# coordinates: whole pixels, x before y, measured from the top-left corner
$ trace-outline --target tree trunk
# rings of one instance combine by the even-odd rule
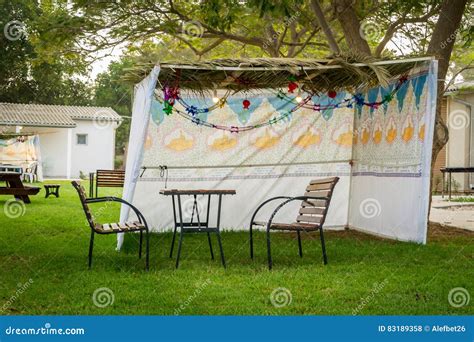
[[[443,0],[440,10],[440,14],[431,39],[427,52],[428,55],[435,56],[438,60],[438,91],[432,152],[431,171],[430,193],[428,217],[431,209],[431,196],[433,184],[433,173],[436,157],[447,142],[449,137],[448,133],[448,128],[441,115],[441,109],[444,92],[445,80],[457,32],[460,26],[462,17],[468,0]],[[367,42],[360,34],[360,23],[355,10],[352,6],[352,0],[333,0],[336,16],[343,30],[346,42],[351,50],[364,55],[371,55],[370,47]]]
[[[361,36],[360,31],[360,23],[355,10],[352,5],[354,1],[350,0],[333,0],[333,6],[335,9],[335,13],[338,20],[342,28],[349,50],[353,51],[359,54],[366,56],[370,56],[371,52],[370,48],[366,40]]]
[[[435,161],[438,154],[448,140],[448,129],[441,115],[441,109],[445,85],[445,78],[448,70],[450,59],[454,44],[457,32],[460,26],[462,17],[468,0],[444,0],[441,6],[439,18],[434,31],[426,54],[435,56],[438,60],[438,89],[437,102],[433,143],[431,167],[431,179],[430,194],[433,186],[433,174]],[[430,209],[431,207],[431,195],[430,197]]]

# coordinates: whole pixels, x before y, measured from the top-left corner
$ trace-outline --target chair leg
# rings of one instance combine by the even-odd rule
[[[253,249],[253,225],[251,222],[249,232],[250,233],[250,237],[249,241],[250,245],[250,256],[253,261],[254,256]]]
[[[323,232],[323,228],[321,226],[320,231],[320,235],[322,250],[323,255],[323,259],[325,266],[328,263],[327,258],[325,244],[324,236]]]
[[[140,230],[139,248],[139,259],[141,259],[142,255],[142,248],[143,234],[143,230]]]
[[[93,248],[94,240],[94,231],[91,231],[90,243],[89,248],[88,268],[91,269],[92,261]]]
[[[302,248],[301,235],[300,230],[298,230],[297,233],[298,239],[299,255],[301,258],[303,255]]]
[[[272,268],[272,264],[271,247],[270,235],[270,231],[271,230],[267,229],[267,250],[268,266],[270,271]]]
[[[171,246],[170,253],[169,257],[172,258],[173,252],[175,241],[177,229],[176,225],[175,225],[173,233],[172,243]]]
[[[211,259],[214,260],[214,256],[212,244],[210,233],[208,231],[207,235],[208,237],[208,241],[210,249]]]
[[[149,271],[149,232],[150,231],[146,230],[146,271]]]
[[[220,232],[218,230],[217,235],[217,237],[220,250],[221,260],[223,267],[226,268],[226,265],[224,253],[222,244]]]
[[[180,232],[180,237],[179,239],[177,255],[176,264],[175,266],[176,268],[177,269],[179,265],[180,256],[181,252],[183,238],[184,234],[182,228]]]

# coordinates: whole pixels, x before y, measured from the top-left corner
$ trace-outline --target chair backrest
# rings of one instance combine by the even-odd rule
[[[37,173],[38,163],[39,162],[34,162],[30,165],[30,169],[32,174],[36,174]]]
[[[88,222],[92,230],[96,229],[95,228],[95,224],[93,216],[86,201],[87,198],[86,193],[84,188],[80,183],[76,181],[72,181],[71,183],[78,193],[82,206]]]
[[[24,169],[23,173],[36,174],[36,170],[38,165],[38,162],[36,161],[34,161],[30,163],[25,167],[22,169]]]
[[[312,180],[306,189],[305,196],[324,197],[327,199],[318,199],[302,201],[302,205],[299,210],[299,214],[296,219],[296,221],[308,224],[313,224],[317,226],[321,226],[324,224],[335,186],[339,180],[339,176],[315,180]]]
[[[125,171],[123,170],[96,170],[96,186],[99,187],[123,187],[124,185],[125,175]]]

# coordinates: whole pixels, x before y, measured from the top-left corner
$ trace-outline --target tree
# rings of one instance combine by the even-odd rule
[[[95,105],[100,106],[110,107],[116,111],[119,115],[123,116],[123,121],[119,128],[116,131],[116,141],[115,150],[117,155],[122,155],[126,146],[128,139],[130,127],[130,116],[132,105],[131,101],[133,89],[132,86],[125,84],[120,81],[125,69],[131,65],[131,60],[125,57],[118,61],[110,64],[107,71],[102,73],[97,76],[95,87],[94,101]]]
[[[0,61],[0,102],[8,102],[87,105],[91,103],[91,87],[78,77],[78,72],[86,73],[85,64],[75,59],[71,59],[64,56],[57,56],[48,59],[46,54],[42,54],[42,58],[39,58],[37,46],[33,44],[35,37],[35,25],[37,18],[45,12],[32,1],[0,1],[0,13],[3,20],[1,25],[3,33],[0,37],[0,53],[2,57]]]
[[[441,115],[441,106],[445,89],[445,82],[454,45],[456,38],[459,34],[462,18],[465,11],[468,0],[442,0],[440,4],[434,4],[430,10],[425,14],[419,17],[408,17],[409,11],[416,9],[417,3],[408,1],[406,10],[404,15],[389,24],[382,42],[376,48],[375,53],[379,55],[387,43],[394,35],[397,30],[404,27],[404,25],[427,21],[433,14],[438,14],[437,22],[434,26],[426,52],[429,55],[437,57],[438,61],[438,85],[437,106],[435,120],[435,126],[433,143],[431,169],[433,170],[437,156],[440,151],[447,142],[449,137],[448,129]],[[355,32],[361,32],[361,25],[354,8],[349,0],[333,0],[337,12],[338,20],[346,34],[346,41],[358,52],[362,54],[371,54],[370,49],[363,35],[352,34]]]
[[[69,13],[62,11],[54,20],[48,19],[49,25],[43,35],[55,37],[55,45],[72,54],[91,54],[123,44],[138,46],[150,41],[176,47],[176,51],[182,51],[184,47],[193,53],[195,58],[224,55],[231,51],[234,56],[308,57],[319,57],[333,54],[353,52],[363,56],[405,55],[407,50],[414,54],[431,54],[439,58],[439,82],[438,103],[442,100],[443,87],[455,41],[463,32],[469,47],[473,33],[471,24],[466,30],[462,24],[463,13],[472,13],[472,2],[467,6],[468,0],[410,0],[402,1],[362,0],[333,0],[324,2],[316,0],[249,0],[244,2],[235,0],[177,1],[172,0],[128,2],[100,2],[93,4],[86,0],[77,0]],[[438,106],[433,152],[433,161],[448,138],[446,125],[440,116],[440,106]],[[408,42],[408,46],[398,46],[394,39]],[[67,37],[75,36],[75,44],[71,44]],[[396,47],[389,47],[390,42]]]

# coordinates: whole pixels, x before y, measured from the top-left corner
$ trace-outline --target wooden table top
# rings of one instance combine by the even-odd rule
[[[6,172],[0,171],[0,178],[6,179],[7,178],[9,179],[16,178],[20,179],[21,175],[21,173],[17,172]]]
[[[446,168],[441,168],[440,171],[443,172],[462,173],[474,173],[474,167],[444,167]]]
[[[161,191],[160,189],[160,194],[165,195],[233,195],[237,194],[235,190],[229,190],[207,189],[162,189]]]

